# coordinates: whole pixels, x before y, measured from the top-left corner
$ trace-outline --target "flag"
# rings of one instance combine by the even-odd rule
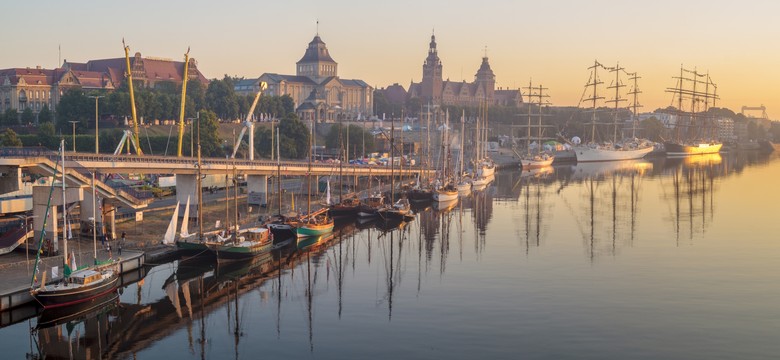
[[[215,227],[215,228],[219,229],[217,228],[220,228],[221,222],[220,220],[216,220]]]

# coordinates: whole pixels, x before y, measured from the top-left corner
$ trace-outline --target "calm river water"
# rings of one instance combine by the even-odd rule
[[[47,319],[24,319],[0,329],[1,358],[18,359],[30,355],[52,358],[182,359],[275,358],[369,359],[776,359],[780,351],[780,224],[778,216],[780,156],[755,154],[726,154],[717,157],[557,166],[550,171],[522,174],[518,171],[502,171],[493,185],[449,209],[422,209],[415,220],[396,230],[381,230],[370,224],[344,226],[333,238],[294,246],[248,263],[215,264],[210,261],[177,261],[148,268],[142,281],[124,287],[118,299],[111,299],[78,317],[38,325]]]

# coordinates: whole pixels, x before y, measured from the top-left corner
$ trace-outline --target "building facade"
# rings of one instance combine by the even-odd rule
[[[442,71],[443,67],[441,60],[438,56],[435,35],[432,35],[429,45],[428,54],[423,64],[422,81],[418,83],[412,82],[409,87],[408,98],[420,98],[423,103],[430,103],[434,105],[476,106],[483,102],[493,105],[514,106],[519,106],[523,101],[520,89],[496,89],[496,77],[490,66],[488,56],[483,56],[481,64],[475,75],[475,80],[469,83],[465,81],[457,82],[443,79]]]
[[[326,45],[317,34],[309,44],[303,56],[296,64],[296,75],[287,75],[271,73],[264,73],[257,79],[244,80],[236,84],[236,91],[245,94],[252,94],[258,91],[260,82],[266,82],[268,86],[264,94],[275,96],[289,95],[294,101],[296,108],[296,112],[304,121],[329,122],[365,119],[373,113],[373,88],[362,80],[354,79],[343,79],[338,76],[338,63],[332,58]]]
[[[32,68],[13,68],[0,70],[0,112],[4,112],[8,109],[15,109],[20,113],[29,108],[36,114],[46,105],[53,111],[56,107],[61,97],[70,88],[80,88],[88,91],[95,90],[113,91],[125,81],[126,65],[126,58],[91,60],[85,63],[79,63],[64,61],[62,67],[54,69]],[[183,82],[184,62],[153,58],[144,58],[137,52],[130,60],[135,82],[152,88],[163,82],[179,85]],[[189,80],[197,80],[207,86],[208,80],[197,68],[197,62],[191,58],[188,70]]]
[[[81,88],[87,90],[114,90],[115,84],[107,74],[101,72],[74,70],[65,68],[47,69],[37,68],[13,68],[0,70],[0,112],[4,112],[10,109],[16,110],[19,114],[29,108],[36,116],[46,105],[53,111],[56,107],[61,97],[70,88]]]
[[[136,52],[130,61],[134,83],[150,88],[153,88],[162,83],[172,83],[180,86],[183,82],[184,62],[152,57],[143,57],[140,52]],[[102,73],[109,77],[116,86],[120,86],[125,81],[126,67],[126,59],[123,57],[106,59],[90,60],[85,63],[80,63],[64,61],[62,68],[77,71],[89,71]],[[196,80],[207,87],[208,79],[197,69],[197,61],[190,57],[188,69],[188,81]]]

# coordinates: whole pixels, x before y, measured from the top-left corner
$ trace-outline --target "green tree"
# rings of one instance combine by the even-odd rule
[[[190,139],[192,136],[191,132],[194,131],[194,140],[196,146],[198,142],[197,136],[199,131],[200,135],[201,155],[204,157],[223,157],[226,155],[218,135],[218,124],[216,114],[209,110],[200,110],[199,120],[196,122],[196,126],[191,128],[184,137],[183,148],[190,149]],[[197,147],[195,148],[195,154],[197,154]],[[175,141],[171,143],[175,147]],[[183,150],[183,153],[187,153],[188,151]]]
[[[653,116],[644,120],[640,121],[640,126],[644,135],[644,137],[652,141],[658,142],[663,141],[663,137],[665,128],[662,122]]]
[[[13,125],[18,123],[18,110],[9,108],[3,113],[2,118],[2,122],[0,122],[0,124],[5,125]]]
[[[21,119],[22,124],[30,124],[34,122],[35,120],[35,115],[32,110],[32,109],[28,107],[22,112]]]
[[[308,156],[309,151],[309,129],[295,114],[289,113],[280,120],[279,127],[280,146],[281,157],[291,159],[300,159]],[[262,156],[268,157],[270,154],[271,132],[268,127],[263,127],[256,130],[255,143],[255,150]]]
[[[54,124],[50,123],[44,123],[39,126],[38,134],[38,141],[39,145],[52,149],[57,148],[58,140],[56,136]]]
[[[212,80],[209,84],[205,94],[206,107],[217,114],[222,119],[229,120],[234,119],[238,116],[239,108],[238,98],[237,97],[233,85],[234,81],[225,74],[225,78],[221,80]]]
[[[89,124],[94,121],[94,100],[90,99],[82,92],[80,88],[75,88],[67,91],[61,98],[57,106],[57,121],[56,128],[63,132],[71,129],[70,121],[80,121],[76,126],[80,129],[86,129],[90,127]]]
[[[52,120],[52,113],[47,104],[44,104],[38,114],[38,123],[44,123],[51,122]]]
[[[364,140],[367,151],[372,151],[374,148],[374,137],[367,132],[364,131],[363,127],[356,125],[349,125],[347,132],[347,127],[340,124],[334,124],[330,129],[326,136],[326,147],[333,149],[349,146],[348,152],[349,152],[351,158],[355,158],[357,154],[361,154]]]
[[[0,133],[0,146],[9,147],[17,147],[22,146],[22,141],[18,138],[16,133],[11,129],[7,128],[4,132]]]

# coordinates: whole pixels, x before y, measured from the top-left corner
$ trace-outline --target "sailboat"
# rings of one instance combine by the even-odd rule
[[[196,183],[198,214],[198,228],[197,237],[193,234],[189,234],[187,227],[189,221],[190,201],[188,196],[187,205],[185,208],[182,223],[182,228],[180,236],[176,243],[177,249],[181,252],[187,255],[197,255],[206,254],[210,251],[205,240],[203,229],[203,211],[202,207],[203,203],[202,192],[202,166],[200,136],[200,122],[197,122],[197,162]]]
[[[713,108],[717,99],[717,85],[713,83],[708,73],[700,73],[694,69],[693,71],[685,69],[681,66],[680,75],[677,79],[677,86],[666,90],[674,95],[678,101],[678,119],[675,125],[675,139],[663,142],[667,155],[678,156],[709,154],[719,153],[723,145],[721,141],[715,140],[718,131],[713,124],[713,120],[707,116],[711,100]],[[685,112],[683,108],[683,98],[692,100],[689,111]],[[697,88],[697,84],[706,86],[704,92]],[[697,107],[704,102],[704,110]],[[691,77],[685,77],[685,73],[689,73]],[[710,86],[713,90],[710,94]],[[691,88],[686,89],[686,85]]]
[[[402,221],[411,217],[411,205],[408,198],[402,197],[390,206],[385,206],[377,210],[377,213],[386,221],[393,220]],[[391,134],[390,138],[391,164],[391,186],[390,201],[392,202],[395,197],[395,183],[394,152],[395,148],[394,139],[394,120],[391,118]]]
[[[596,61],[593,66],[589,67],[591,71],[591,78],[592,82],[587,82],[586,87],[591,87],[591,97],[584,100],[592,102],[591,119],[591,136],[588,143],[581,145],[578,136],[573,139],[575,154],[578,162],[609,161],[639,159],[651,152],[654,148],[653,143],[644,139],[634,139],[618,142],[617,136],[619,103],[625,100],[620,98],[620,88],[625,87],[620,80],[620,73],[626,70],[618,65],[613,68],[608,68]],[[598,69],[605,69],[615,73],[616,77],[614,85],[608,88],[615,88],[615,98],[607,101],[615,103],[615,111],[613,120],[613,138],[611,142],[596,143],[597,106],[598,100],[603,99],[598,93],[598,85],[603,84],[598,77]]]
[[[295,228],[296,227],[294,219],[289,219],[284,215],[282,213],[282,204],[283,200],[282,195],[282,185],[280,155],[280,135],[277,130],[276,137],[277,173],[276,177],[277,183],[278,205],[278,215],[266,222],[266,226],[272,234],[273,242],[277,243],[289,240],[294,238],[297,236]]]
[[[264,254],[272,250],[273,243],[269,236],[269,229],[265,227],[252,227],[241,229],[239,228],[238,213],[236,208],[235,225],[235,230],[232,236],[222,237],[219,234],[215,235],[218,241],[213,241],[208,243],[208,247],[215,253],[218,259],[245,259]],[[234,193],[234,201],[238,202],[238,197],[236,176],[234,167],[234,182],[236,189]],[[228,190],[226,186],[226,194]]]
[[[329,216],[335,219],[338,218],[345,219],[354,217],[356,215],[361,204],[360,200],[355,197],[344,198],[343,193],[343,162],[348,161],[346,151],[344,151],[344,160],[339,162],[339,203],[335,204],[330,204],[330,183],[328,180],[328,189],[327,206],[329,206]]]
[[[45,309],[61,307],[83,303],[114,291],[117,287],[118,275],[113,268],[113,264],[111,260],[102,264],[97,261],[97,231],[95,231],[96,218],[95,209],[95,179],[93,171],[92,178],[93,219],[93,231],[94,265],[78,268],[76,263],[75,254],[71,253],[68,257],[67,236],[63,236],[64,270],[63,278],[59,282],[52,284],[46,284],[46,272],[44,271],[39,287],[35,287],[36,283],[41,252],[40,248],[44,241],[45,229],[55,184],[53,180],[51,187],[39,243],[39,251],[37,252],[30,291],[35,300]],[[60,145],[62,177],[61,181],[63,201],[63,219],[65,219],[66,209],[64,146],[64,139]],[[56,179],[56,169],[54,175]]]
[[[434,200],[440,203],[451,202],[456,201],[459,197],[458,189],[455,184],[448,169],[450,168],[449,163],[450,156],[449,121],[448,112],[445,120],[445,124],[440,129],[442,132],[442,152],[443,158],[441,162],[441,174],[442,176],[441,181],[436,181],[440,184],[433,193]]]
[[[464,166],[464,154],[465,132],[465,110],[463,110],[461,118],[460,144],[459,149],[459,162],[457,182],[456,188],[460,197],[464,197],[468,196],[471,192],[472,188],[472,181],[471,177],[466,174]]]
[[[307,185],[307,212],[304,216],[299,216],[297,223],[296,234],[299,239],[310,236],[316,236],[331,233],[334,227],[334,222],[332,218],[328,216],[327,211],[328,211],[327,207],[321,209],[314,212],[311,209],[311,176],[312,148],[311,139],[314,135],[310,136],[309,147],[310,151],[308,164]]]
[[[543,98],[547,96],[543,92],[547,89],[540,85],[535,88],[530,80],[527,88],[528,100],[528,118],[526,142],[526,153],[520,156],[522,170],[527,170],[549,166],[553,163],[555,156],[547,152],[543,151],[542,144],[542,116],[543,118],[542,110],[544,103]],[[535,126],[532,125],[532,108],[534,105],[538,106],[538,124]],[[532,127],[537,127],[537,135],[535,139],[536,143],[535,149],[532,149],[531,143],[532,137],[531,131]],[[535,104],[533,98],[538,98]]]

